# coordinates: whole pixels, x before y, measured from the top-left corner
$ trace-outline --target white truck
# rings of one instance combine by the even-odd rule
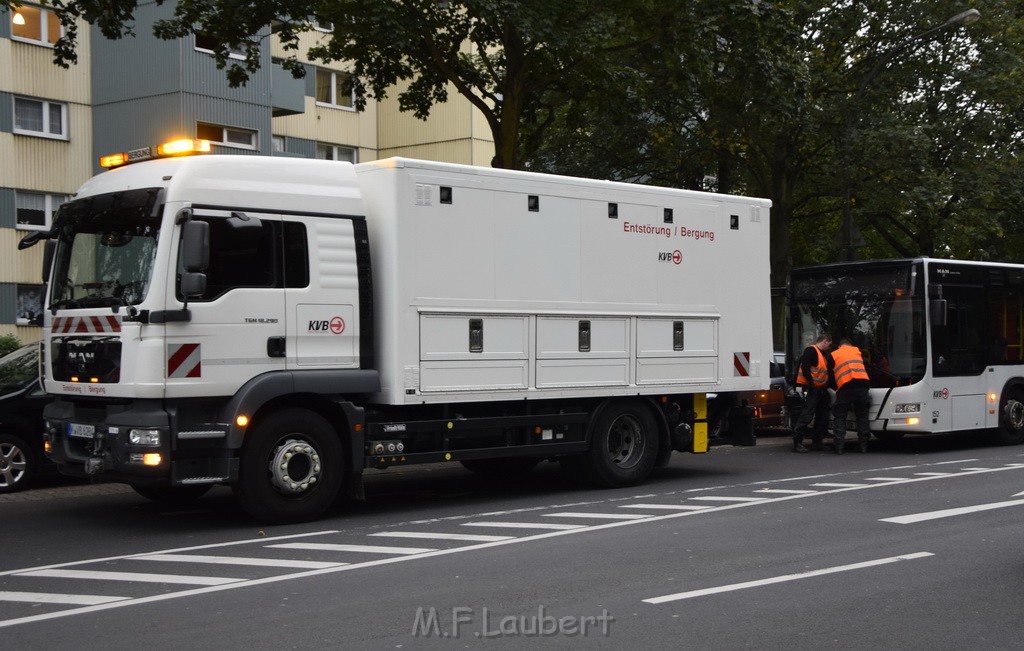
[[[242,507],[262,521],[283,522],[314,519],[342,494],[360,497],[364,468],[453,461],[489,473],[521,473],[551,459],[606,486],[640,483],[674,451],[707,451],[705,392],[766,388],[771,357],[768,200],[395,158],[361,164],[251,156],[180,156],[122,166],[93,177],[56,213],[51,231],[26,236],[21,248],[45,239],[44,280],[48,282],[41,369],[46,391],[57,399],[45,411],[47,447],[63,473],[126,482],[151,500],[191,500],[217,484],[231,485]]]

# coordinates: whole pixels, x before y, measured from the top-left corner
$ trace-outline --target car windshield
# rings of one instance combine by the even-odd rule
[[[0,358],[0,393],[5,393],[23,386],[28,382],[38,377],[38,345],[32,344],[20,348]]]
[[[152,266],[155,259],[159,229],[159,190],[150,188],[90,197],[64,204],[54,218],[58,243],[50,304],[52,308],[135,305],[144,300],[150,284]]]

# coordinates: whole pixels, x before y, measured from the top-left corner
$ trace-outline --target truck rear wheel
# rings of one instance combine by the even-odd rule
[[[274,523],[300,522],[314,519],[323,513],[336,498],[343,483],[344,468],[343,463],[344,455],[339,436],[326,420],[314,413],[300,409],[289,409],[272,414],[260,423],[249,433],[242,452],[239,481],[233,489],[242,508],[258,519]]]
[[[657,423],[649,407],[640,401],[631,400],[611,403],[601,410],[593,423],[590,449],[586,457],[588,474],[598,485],[609,487],[623,487],[639,484],[647,478],[654,467],[658,454],[659,439]]]

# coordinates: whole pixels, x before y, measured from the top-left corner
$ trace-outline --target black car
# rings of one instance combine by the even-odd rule
[[[44,406],[50,399],[42,390],[38,377],[38,345],[30,344],[17,349],[0,359],[0,494],[25,489],[42,468],[50,469],[54,468],[43,452],[42,432],[43,428],[42,412]]]

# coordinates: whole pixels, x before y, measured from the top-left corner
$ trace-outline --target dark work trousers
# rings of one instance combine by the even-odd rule
[[[802,442],[803,437],[809,435],[814,444],[820,444],[828,432],[828,422],[830,399],[827,387],[806,389],[802,410],[794,428],[795,443]],[[814,423],[812,431],[807,431],[813,418]]]
[[[852,382],[838,389],[833,411],[834,425],[833,435],[838,446],[844,440],[849,410],[852,408],[855,414],[859,442],[866,444],[870,437],[870,404],[869,387],[866,382]]]

